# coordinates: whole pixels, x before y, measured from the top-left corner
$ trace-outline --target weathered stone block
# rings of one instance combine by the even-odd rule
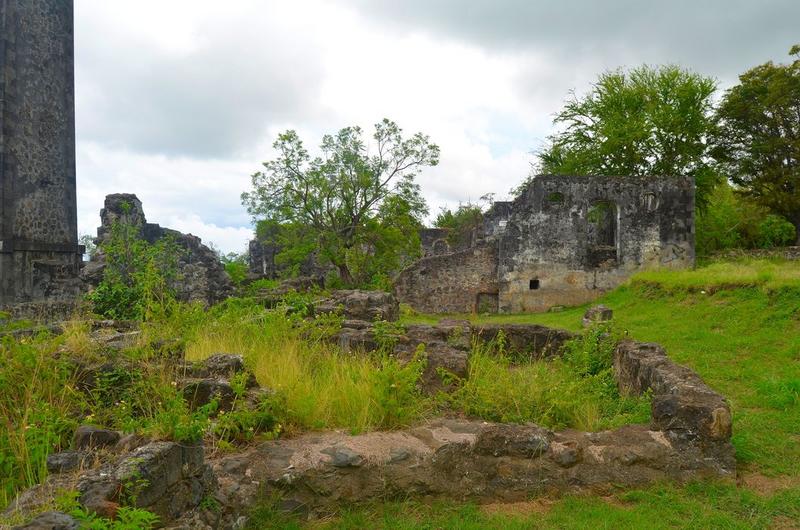
[[[82,425],[75,431],[73,443],[76,449],[83,450],[87,450],[113,446],[119,441],[120,435],[118,432],[89,425]]]

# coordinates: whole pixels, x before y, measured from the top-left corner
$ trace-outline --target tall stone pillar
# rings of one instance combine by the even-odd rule
[[[0,0],[0,305],[75,295],[83,248],[78,246],[77,225],[75,150],[73,29],[73,0]]]

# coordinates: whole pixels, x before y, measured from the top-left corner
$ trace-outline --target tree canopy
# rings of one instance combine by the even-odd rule
[[[720,128],[716,154],[725,172],[744,194],[771,211],[784,217],[795,225],[798,244],[800,244],[800,45],[795,45],[789,52],[797,58],[788,64],[775,64],[771,61],[750,69],[739,77],[739,84],[726,91],[718,109]]]
[[[362,129],[356,126],[344,128],[334,135],[324,135],[320,147],[321,156],[312,157],[295,131],[291,130],[281,133],[273,145],[278,157],[263,163],[264,169],[252,175],[252,189],[242,194],[243,203],[254,218],[292,228],[285,233],[298,234],[298,248],[313,249],[319,257],[335,266],[344,284],[352,285],[363,279],[355,278],[353,268],[372,274],[380,272],[372,269],[390,267],[390,262],[419,249],[408,244],[407,234],[415,233],[427,211],[427,206],[414,179],[424,167],[437,165],[439,158],[439,148],[424,134],[418,133],[406,138],[396,123],[385,119],[375,125],[371,146],[364,139]]]
[[[579,97],[573,92],[563,109],[555,117],[553,124],[562,126],[561,131],[549,136],[547,146],[538,153],[539,170],[544,173],[559,174],[591,174],[607,176],[634,175],[694,176],[696,183],[698,204],[702,207],[719,178],[713,168],[709,140],[715,129],[712,97],[717,83],[712,79],[672,65],[658,67],[642,66],[627,72],[620,70],[603,73],[585,96]]]

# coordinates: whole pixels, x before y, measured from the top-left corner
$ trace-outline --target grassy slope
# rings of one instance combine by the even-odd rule
[[[672,358],[697,370],[710,385],[728,397],[734,412],[734,442],[743,482],[740,486],[713,483],[691,484],[682,488],[666,486],[619,494],[607,499],[592,497],[568,497],[528,514],[526,506],[496,514],[470,505],[393,503],[363,508],[321,526],[337,528],[610,528],[800,528],[800,263],[753,262],[710,265],[691,272],[656,272],[639,275],[632,284],[613,291],[599,301],[614,309],[616,322],[638,340],[658,342],[665,346]],[[480,321],[532,322],[578,330],[585,306],[556,313],[478,317]],[[285,519],[266,509],[254,520],[255,527],[291,527],[295,522]],[[437,320],[420,315],[406,318],[406,322]]]

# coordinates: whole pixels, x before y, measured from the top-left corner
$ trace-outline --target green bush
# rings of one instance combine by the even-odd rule
[[[768,248],[786,246],[792,244],[795,239],[795,227],[789,222],[781,216],[770,214],[765,217],[758,225],[758,246],[762,248]]]
[[[146,320],[167,312],[175,305],[174,284],[177,277],[177,266],[180,250],[173,237],[163,237],[153,245],[140,237],[139,227],[115,221],[112,226],[110,238],[101,246],[107,260],[103,278],[99,286],[87,295],[87,299],[92,302],[96,314],[112,319]]]

